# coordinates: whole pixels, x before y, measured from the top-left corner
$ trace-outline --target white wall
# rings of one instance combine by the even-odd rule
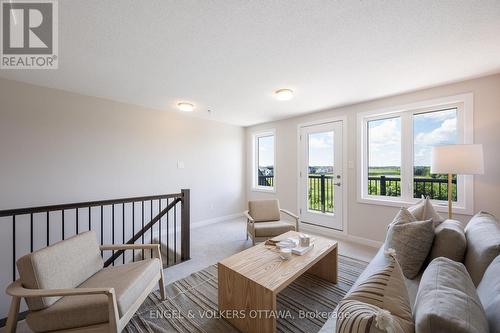
[[[22,83],[0,79],[0,210],[24,207],[179,192],[183,188],[191,188],[191,219],[192,223],[239,213],[243,211],[245,199],[245,132],[243,128],[197,118],[180,113],[154,110]],[[0,218],[0,251],[5,254],[0,257],[0,290],[12,277],[11,260],[12,237],[11,223]],[[35,236],[35,247],[44,246],[45,232],[43,228]],[[0,301],[0,319],[7,311],[7,298],[2,294]],[[29,229],[18,226],[18,240],[25,238]],[[59,239],[60,233],[54,227],[51,231],[51,243]],[[177,161],[184,161],[185,169],[177,169]],[[27,251],[18,244],[18,256]],[[74,224],[68,223],[68,230]]]
[[[191,117],[180,113],[164,112],[66,92],[0,79],[0,156],[1,160],[0,181],[0,209],[40,205],[178,192],[182,188],[191,188],[193,222],[241,212],[244,199],[244,128]],[[184,161],[185,169],[177,169],[177,161]]]
[[[484,144],[485,174],[481,176],[475,176],[474,193],[475,211],[486,210],[500,217],[500,82],[500,74],[482,78],[401,95],[324,111],[284,120],[254,126],[247,128],[247,188],[247,198],[252,199],[276,197],[280,200],[281,206],[296,212],[298,211],[297,196],[297,128],[298,124],[340,116],[347,116],[347,126],[344,130],[348,143],[347,159],[357,165],[357,142],[356,115],[361,112],[402,105],[447,96],[470,92],[474,93],[474,142]],[[381,242],[385,236],[386,226],[391,222],[398,208],[359,203],[357,199],[357,169],[347,169],[347,186],[343,189],[348,191],[347,229],[350,236]],[[252,132],[276,128],[276,175],[277,193],[252,192]],[[465,222],[471,217],[462,215],[455,218]]]

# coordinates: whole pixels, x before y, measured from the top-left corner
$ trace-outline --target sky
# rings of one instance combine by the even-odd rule
[[[452,144],[457,142],[456,116],[456,109],[415,115],[413,119],[414,135],[414,166],[430,166],[431,162],[431,150],[434,145],[439,145]],[[369,164],[371,167],[384,166],[401,166],[401,121],[399,117],[396,118],[369,121]]]
[[[312,133],[309,136],[309,166],[333,166],[333,131],[328,132]],[[274,138],[271,136],[267,136],[259,138],[259,166],[263,167],[273,165],[273,156]]]
[[[261,167],[274,166],[274,155],[273,151],[274,147],[274,136],[270,135],[271,136],[259,137],[258,140],[258,148],[259,166]]]
[[[434,145],[452,144],[457,142],[456,115],[456,109],[414,115],[413,121],[414,133],[414,166],[431,166],[431,150]],[[369,163],[370,167],[393,166],[401,166],[401,118],[394,118],[370,121],[368,125],[369,135]],[[309,135],[309,166],[333,166],[333,132],[313,133]],[[274,165],[273,157],[274,141],[274,136],[259,137],[259,166],[266,166]]]

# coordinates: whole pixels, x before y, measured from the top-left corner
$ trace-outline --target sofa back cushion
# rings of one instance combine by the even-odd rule
[[[485,310],[486,316],[489,324],[490,332],[500,332],[500,254],[488,267],[482,279],[477,288],[478,295]]]
[[[280,220],[280,212],[279,201],[275,199],[269,200],[259,200],[249,201],[249,215],[253,218],[255,222],[278,221]]]
[[[433,260],[428,266],[422,276],[416,299],[414,310],[415,325],[416,331],[422,333],[443,332],[466,333],[475,333],[488,332],[488,322],[474,285],[464,265],[444,257],[440,257]]]
[[[24,256],[17,260],[17,265],[21,282],[25,288],[34,289],[51,289],[72,288],[76,287],[103,268],[103,262],[100,251],[95,232],[89,231],[70,238]],[[28,298],[27,303],[30,310],[40,310],[48,307],[57,301],[61,297],[47,297],[43,298]]]
[[[464,257],[467,245],[464,229],[461,223],[455,220],[446,220],[436,227],[434,240],[429,257],[429,262],[438,257],[445,257],[458,262],[463,262]]]
[[[477,286],[481,280],[486,269],[490,264],[500,253],[500,224],[493,215],[485,212],[479,212],[469,222],[465,229],[465,233],[467,240],[467,249],[465,257],[465,265],[475,285]]]

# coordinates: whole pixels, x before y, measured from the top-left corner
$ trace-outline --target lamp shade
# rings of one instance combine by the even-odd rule
[[[432,154],[431,173],[446,173],[467,175],[480,174],[484,174],[483,148],[481,144],[458,144],[456,145],[446,145],[433,147]]]

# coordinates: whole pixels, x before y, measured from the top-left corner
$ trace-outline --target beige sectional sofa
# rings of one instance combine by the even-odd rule
[[[419,275],[413,279],[405,279],[406,286],[415,318],[415,304],[423,274],[430,268],[433,272],[429,271],[426,275],[443,276],[443,272],[434,272],[439,266],[463,266],[466,274],[470,275],[470,289],[477,289],[470,291],[479,299],[488,323],[490,332],[500,332],[500,223],[491,215],[481,211],[473,217],[465,229],[464,233],[466,237],[467,245],[463,264],[447,259],[437,258],[423,267]],[[376,272],[387,266],[389,259],[384,253],[386,249],[384,244],[352,287],[351,292],[359,285]],[[336,311],[321,329],[319,333],[336,332]],[[428,332],[427,328],[416,325],[416,333]],[[452,247],[460,245],[455,243],[447,245]],[[452,249],[448,249],[447,253],[453,253]],[[459,280],[458,285],[465,284]],[[444,281],[445,284],[454,283]],[[428,289],[428,284],[424,287]]]

